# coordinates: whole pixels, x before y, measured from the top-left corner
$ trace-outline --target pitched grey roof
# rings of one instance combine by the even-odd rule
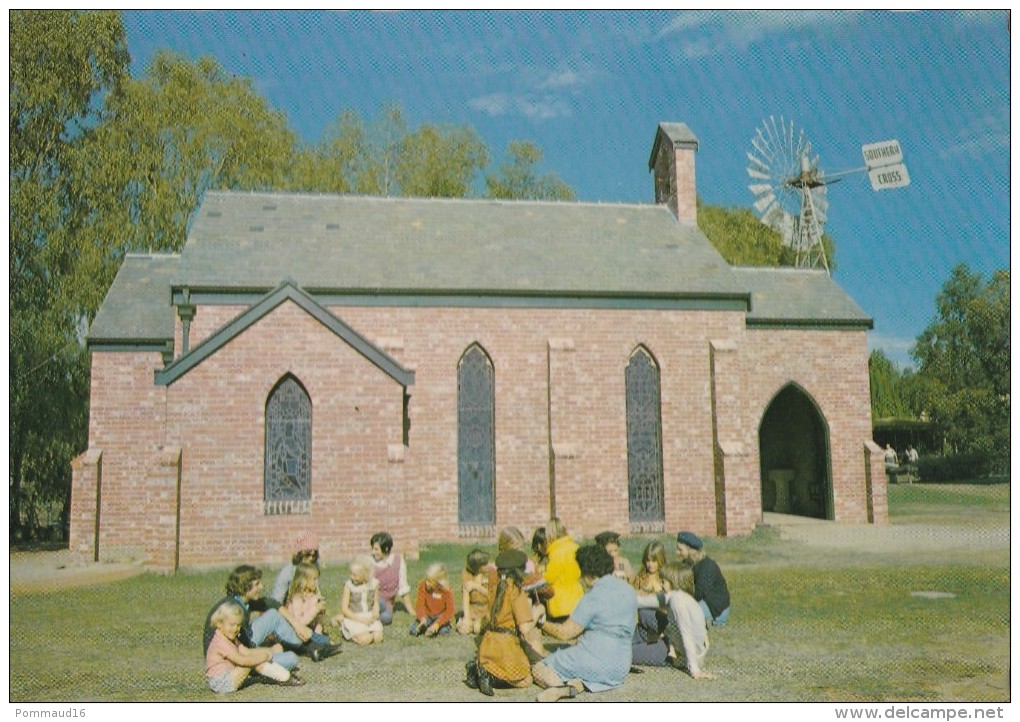
[[[94,347],[107,343],[149,343],[156,346],[174,337],[174,315],[171,303],[170,284],[176,273],[180,260],[178,255],[127,254],[115,279],[93,321],[89,333],[89,344]]]
[[[732,272],[751,293],[751,308],[747,318],[748,325],[839,325],[872,328],[872,320],[845,291],[841,288],[822,270],[787,268],[753,268],[735,267]]]
[[[664,206],[476,200],[414,199],[216,191],[207,194],[181,255],[128,255],[90,329],[89,346],[128,344],[149,348],[173,338],[174,318],[170,295],[173,289],[231,294],[232,303],[254,304],[287,279],[311,297],[350,294],[400,298],[448,294],[499,299],[495,305],[510,305],[508,297],[576,299],[606,298],[612,304],[644,299],[724,299],[727,308],[743,308],[749,301],[748,326],[778,325],[871,328],[872,320],[825,272],[794,269],[730,268],[697,227],[679,224]]]
[[[680,225],[664,206],[451,199],[376,198],[351,196],[221,192],[207,193],[183,251],[176,284],[194,289],[242,287],[270,289],[289,276],[305,289],[316,292],[360,290],[421,293],[464,292],[514,294],[566,294],[712,296],[740,294],[729,267],[698,229]]]

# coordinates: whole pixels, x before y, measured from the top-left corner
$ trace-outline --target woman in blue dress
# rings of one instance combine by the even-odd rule
[[[559,623],[546,622],[539,624],[543,631],[560,640],[578,639],[576,645],[558,650],[534,665],[532,672],[536,684],[545,689],[538,696],[538,701],[552,701],[575,696],[585,690],[596,692],[612,689],[621,685],[630,669],[632,660],[632,642],[637,616],[637,600],[635,590],[624,581],[614,576],[614,561],[602,546],[590,545],[577,549],[576,556],[584,584],[589,588],[565,622]]]

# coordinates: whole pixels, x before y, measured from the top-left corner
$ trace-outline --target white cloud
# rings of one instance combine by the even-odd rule
[[[478,97],[469,101],[469,105],[472,109],[481,111],[495,117],[504,115],[508,113],[510,108],[511,103],[509,95],[504,93],[497,93]]]
[[[998,10],[965,10],[959,11],[960,20],[967,23],[980,24],[988,23],[993,24],[1001,24],[1005,30],[1009,10],[996,9]]]
[[[516,114],[537,120],[543,120],[560,117],[568,117],[572,113],[570,105],[563,100],[552,96],[533,96],[526,94],[495,93],[475,98],[469,101],[469,107],[495,117]]]
[[[688,58],[705,57],[725,48],[735,46],[744,47],[768,35],[796,30],[838,27],[854,21],[858,11],[777,10],[707,11],[683,11],[658,32],[657,38],[661,39],[677,35],[684,36],[679,49]]]
[[[564,70],[549,74],[539,85],[539,89],[554,90],[576,87],[585,83],[579,74],[572,70]]]
[[[577,95],[582,87],[591,83],[594,76],[591,72],[580,72],[571,68],[563,68],[556,70],[531,68],[523,73],[511,66],[492,73],[496,75],[503,74],[510,76],[505,81],[513,89],[479,96],[469,100],[469,107],[494,117],[516,115],[535,120],[542,120],[572,116],[573,111],[569,98]]]
[[[957,141],[941,149],[938,154],[939,159],[949,159],[961,156],[972,158],[979,158],[991,153],[1008,153],[1010,148],[1010,127],[1009,108],[1005,107],[1000,113],[990,113],[969,122],[959,130]]]

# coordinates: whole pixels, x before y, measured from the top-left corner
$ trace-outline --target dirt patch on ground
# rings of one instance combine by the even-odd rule
[[[139,563],[114,563],[88,562],[75,559],[67,548],[54,551],[11,551],[9,557],[10,595],[46,592],[107,583],[143,573],[146,569]]]
[[[778,530],[782,539],[802,545],[803,552],[821,560],[838,558],[840,563],[845,563],[847,555],[860,557],[862,561],[879,555],[888,561],[907,557],[912,563],[943,562],[951,560],[967,560],[978,556],[995,562],[999,554],[1008,558],[1010,536],[1009,513],[984,512],[951,525],[932,523],[922,519],[894,520],[887,525],[846,524],[789,515],[764,513],[764,524]]]

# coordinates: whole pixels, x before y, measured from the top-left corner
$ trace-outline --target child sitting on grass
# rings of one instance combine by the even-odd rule
[[[727,622],[730,612],[730,596],[727,584],[718,564],[705,553],[702,539],[690,531],[681,531],[677,537],[677,554],[679,559],[692,566],[694,577],[694,596],[700,605],[707,623],[711,626],[721,627]]]
[[[595,543],[604,548],[614,560],[614,576],[620,578],[629,583],[633,583],[634,573],[631,564],[627,558],[622,555],[620,547],[620,535],[613,531],[605,531],[595,535]]]
[[[379,594],[379,582],[371,573],[371,561],[363,557],[359,557],[350,563],[350,575],[343,588],[341,604],[343,619],[341,627],[344,638],[361,646],[383,642],[383,627],[380,617]]]
[[[286,686],[301,686],[305,683],[281,665],[271,662],[274,652],[268,647],[249,649],[239,642],[238,638],[244,619],[244,611],[238,603],[228,600],[220,604],[213,612],[210,621],[215,630],[206,653],[206,678],[208,686],[215,692],[223,694],[237,691],[247,679],[253,670],[274,683]]]
[[[641,567],[633,580],[633,585],[638,593],[653,594],[669,591],[661,576],[661,572],[666,563],[665,547],[659,542],[654,541],[647,545],[642,556]]]
[[[491,571],[487,566],[489,562],[489,553],[479,549],[474,549],[468,555],[466,561],[466,567],[462,573],[462,593],[463,615],[458,625],[458,631],[463,634],[476,634],[480,633],[483,620],[488,614],[489,591]]]
[[[316,662],[340,652],[340,645],[333,645],[329,636],[324,633],[322,627],[326,604],[319,587],[320,568],[316,565],[303,562],[297,565],[286,599],[285,607],[296,621],[312,630],[311,640],[301,647],[301,651],[308,654]]]
[[[416,620],[411,624],[410,631],[411,636],[419,636],[423,634],[430,637],[450,632],[456,609],[445,566],[440,563],[433,563],[427,568],[425,578],[418,584],[415,608]]]

